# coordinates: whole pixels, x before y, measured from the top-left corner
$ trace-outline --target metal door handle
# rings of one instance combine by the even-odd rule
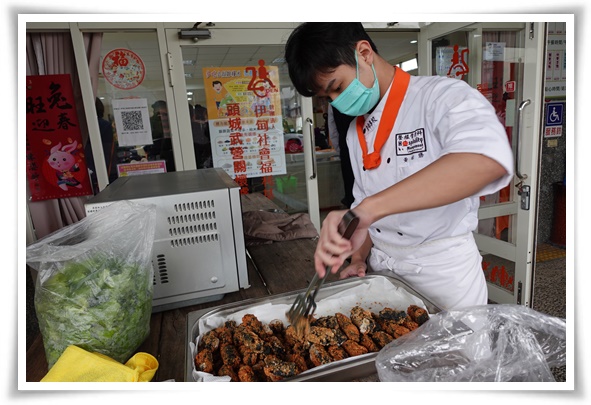
[[[312,119],[308,118],[306,118],[306,122],[307,122],[310,128],[310,137],[312,148],[312,174],[310,177],[311,180],[316,178],[317,174],[317,165],[315,153],[315,139],[314,132],[313,123]]]
[[[522,118],[522,112],[525,107],[530,104],[531,101],[528,98],[527,100],[523,100],[520,104],[518,108],[518,122],[516,134],[516,148],[515,169],[515,173],[517,177],[521,180],[527,179],[527,175],[520,172],[520,146],[521,140]]]

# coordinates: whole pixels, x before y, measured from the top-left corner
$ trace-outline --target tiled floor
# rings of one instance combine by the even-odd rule
[[[557,247],[553,245],[544,243],[545,244],[538,244],[536,254],[536,262],[542,262],[559,258],[566,258],[566,249]]]

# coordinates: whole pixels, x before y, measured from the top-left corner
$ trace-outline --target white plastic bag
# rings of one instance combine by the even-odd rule
[[[54,364],[68,346],[74,345],[91,352],[98,352],[123,363],[131,357],[148,335],[152,308],[153,288],[153,270],[151,260],[155,228],[156,207],[129,201],[118,201],[88,216],[41,239],[27,248],[27,264],[38,271],[34,301],[49,368]]]
[[[440,312],[431,316],[430,320],[417,329],[391,342],[381,350],[376,358],[376,366],[380,381],[397,382],[540,382],[555,381],[550,368],[562,366],[566,363],[566,323],[564,319],[548,316],[524,306],[506,304],[476,306],[461,310]]]

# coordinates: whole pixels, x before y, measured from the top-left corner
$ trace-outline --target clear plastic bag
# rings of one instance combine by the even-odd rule
[[[381,350],[376,358],[376,366],[380,381],[395,382],[544,382],[555,381],[550,368],[564,366],[566,361],[566,320],[552,317],[523,306],[504,304],[478,306],[431,315],[430,320],[417,329],[391,342]]]
[[[91,352],[98,352],[123,363],[129,359],[149,334],[153,292],[153,269],[151,260],[155,229],[156,206],[128,201],[117,201],[75,223],[46,236],[27,248],[27,264],[38,271],[34,302],[49,369],[54,364],[68,346],[74,345]]]

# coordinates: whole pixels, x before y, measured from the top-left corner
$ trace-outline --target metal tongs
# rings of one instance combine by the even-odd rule
[[[320,278],[316,272],[308,288],[304,293],[300,293],[296,298],[292,306],[286,313],[288,320],[294,327],[297,334],[301,336],[303,331],[308,329],[308,317],[313,314],[317,306],[315,300],[318,292],[324,283],[330,272],[330,266],[327,266],[324,277]],[[359,219],[353,212],[349,210],[344,215],[338,227],[339,232],[345,239],[350,239],[358,225]]]

